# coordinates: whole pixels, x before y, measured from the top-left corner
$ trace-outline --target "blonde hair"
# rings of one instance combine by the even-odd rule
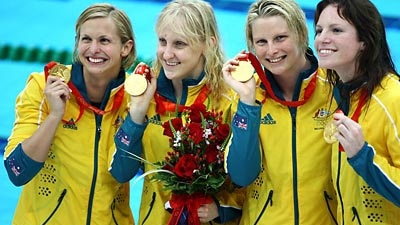
[[[286,22],[290,31],[292,31],[295,36],[304,54],[309,46],[309,41],[308,32],[305,15],[300,6],[293,0],[259,0],[251,5],[248,12],[246,24],[246,36],[247,46],[249,50],[253,51],[254,49],[252,30],[252,25],[256,19],[274,16],[281,16]]]
[[[113,21],[117,27],[118,33],[121,39],[121,43],[124,44],[131,40],[132,40],[133,44],[131,51],[127,56],[123,57],[122,62],[122,66],[126,71],[133,66],[135,62],[136,58],[136,47],[134,37],[133,29],[129,18],[126,13],[112,5],[107,3],[98,3],[90,6],[83,11],[79,17],[76,23],[75,29],[76,35],[75,40],[75,44],[73,56],[73,62],[77,62],[81,63],[79,58],[77,49],[80,36],[80,31],[82,24],[89,20],[99,18],[105,18],[110,17]]]
[[[205,75],[205,79],[210,92],[211,99],[218,101],[227,89],[222,77],[222,66],[225,60],[225,56],[222,50],[221,41],[213,8],[209,3],[201,0],[174,0],[167,4],[158,17],[155,29],[156,33],[160,33],[163,29],[167,27],[187,39],[190,45],[193,45],[197,43],[205,43],[204,55],[205,63],[204,67]],[[157,74],[162,68],[161,63],[157,58],[154,63],[154,70]]]

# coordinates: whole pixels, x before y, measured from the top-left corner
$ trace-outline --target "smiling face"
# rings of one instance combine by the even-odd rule
[[[105,18],[97,18],[88,20],[82,24],[77,42],[77,47],[79,59],[83,66],[84,70],[84,74],[100,77],[105,76],[117,76],[121,67],[121,61],[123,57],[128,55],[132,47],[132,45],[128,43],[124,45],[121,43],[121,39],[118,33],[116,26],[110,17]]]
[[[203,49],[205,49],[205,43],[195,43],[191,44],[186,38],[178,34],[166,26],[165,28],[158,33],[158,38],[157,55],[158,59],[161,63],[167,78],[173,80],[181,80],[187,78],[197,79],[200,75],[203,70],[205,61],[204,60]]]
[[[328,5],[322,12],[316,24],[316,33],[314,45],[319,57],[319,63],[321,67],[335,70],[344,82],[348,81],[353,79],[355,75],[356,65],[359,52],[363,50],[365,44],[359,40],[357,32],[354,26],[339,16],[337,11],[337,7],[333,5]]]
[[[296,76],[304,64],[305,60],[303,53],[294,33],[289,28],[284,18],[280,16],[270,16],[268,17],[260,17],[255,20],[252,25],[253,46],[256,54],[260,62],[270,71],[277,76]]]

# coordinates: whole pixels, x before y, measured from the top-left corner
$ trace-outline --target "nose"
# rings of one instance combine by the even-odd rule
[[[93,53],[97,53],[99,52],[101,48],[100,43],[96,41],[92,41],[89,47],[92,54]]]
[[[275,43],[271,42],[269,42],[268,45],[267,50],[267,54],[271,56],[275,55],[278,51],[278,49]]]
[[[329,43],[330,41],[329,35],[326,33],[328,32],[326,32],[322,30],[323,31],[321,31],[318,33],[316,33],[315,38],[315,42],[324,43]]]
[[[174,57],[174,53],[173,49],[171,45],[167,45],[163,47],[163,54],[162,54],[164,59],[170,59]]]

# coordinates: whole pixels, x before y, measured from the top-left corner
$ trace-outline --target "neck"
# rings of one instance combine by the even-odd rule
[[[183,89],[182,80],[172,80],[172,82],[174,89],[174,93],[177,100],[179,99],[180,100],[182,96]]]
[[[294,93],[295,87],[298,77],[301,72],[306,70],[310,68],[311,64],[307,59],[303,57],[301,63],[297,64],[300,66],[292,68],[291,73],[287,74],[284,74],[277,76],[274,75],[275,79],[279,85],[282,90],[284,99],[287,101],[292,101]]]

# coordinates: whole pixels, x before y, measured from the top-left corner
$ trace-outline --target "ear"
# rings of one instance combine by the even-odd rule
[[[131,51],[133,47],[133,42],[134,41],[130,40],[126,42],[123,46],[121,50],[121,56],[124,57],[128,55],[129,55],[129,54]]]
[[[360,51],[363,51],[365,48],[365,44],[366,43],[362,42],[360,44]]]
[[[216,44],[217,41],[215,37],[213,36],[211,36],[209,40],[209,42],[210,46],[208,46],[212,49],[216,46],[217,42]],[[205,47],[202,52],[203,52],[203,55],[206,55],[206,49],[207,49],[209,48]],[[208,43],[206,41],[206,47]]]
[[[213,48],[216,44],[216,39],[213,35],[210,39],[212,46]]]

